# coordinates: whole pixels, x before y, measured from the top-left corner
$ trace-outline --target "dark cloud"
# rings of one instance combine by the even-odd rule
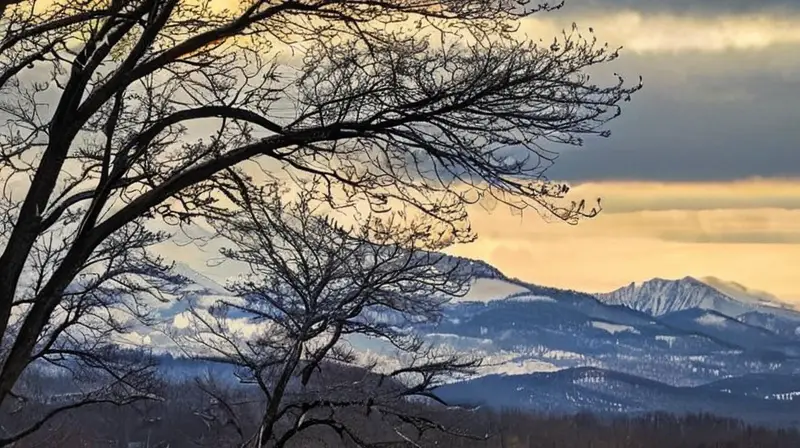
[[[654,55],[648,56],[626,55],[623,72],[642,73],[645,79],[645,87],[626,108],[622,117],[611,123],[612,135],[611,139],[592,139],[580,150],[566,149],[548,173],[548,177],[574,181],[607,179],[685,181],[726,180],[753,177],[800,177],[800,64],[778,64],[779,59],[800,61],[800,49],[777,49],[755,52],[729,52],[702,55]]]
[[[622,9],[635,10],[645,12],[666,12],[679,15],[715,14],[738,14],[770,12],[774,13],[787,12],[800,12],[800,1],[794,0],[565,0],[565,12],[570,13],[581,11],[603,11],[608,12]]]

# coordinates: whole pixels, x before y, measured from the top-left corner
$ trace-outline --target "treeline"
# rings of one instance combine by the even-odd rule
[[[800,432],[795,429],[766,428],[748,425],[740,421],[708,415],[677,416],[668,414],[654,414],[631,417],[600,417],[588,414],[565,416],[544,415],[512,410],[497,412],[486,409],[467,410],[413,402],[397,402],[396,407],[417,407],[416,415],[428,415],[442,424],[441,430],[431,428],[423,433],[404,431],[412,440],[402,438],[375,413],[370,414],[368,409],[350,409],[347,415],[340,415],[368,446],[393,447],[514,448],[740,448],[767,448],[800,447]],[[239,432],[254,433],[264,401],[257,398],[256,390],[242,387],[227,390],[225,403],[209,395],[194,380],[171,385],[163,401],[148,401],[122,407],[101,404],[80,409],[50,420],[43,429],[16,444],[16,448],[51,447],[177,448],[241,446]],[[358,447],[353,440],[339,435],[334,428],[321,426],[301,433],[284,446],[294,447]],[[43,406],[38,412],[48,412]]]
[[[519,447],[544,448],[628,448],[636,447],[659,448],[693,448],[800,447],[800,433],[795,429],[780,429],[752,426],[739,421],[706,414],[681,416],[660,413],[633,417],[619,417],[602,418],[588,414],[581,414],[569,416],[557,416],[537,415],[520,411],[506,411],[499,413],[486,413],[477,418],[483,419],[483,424],[494,430],[494,436],[488,440],[479,442],[468,441],[448,442],[448,446],[458,447],[505,448]]]

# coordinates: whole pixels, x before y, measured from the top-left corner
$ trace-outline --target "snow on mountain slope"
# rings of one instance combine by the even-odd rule
[[[791,306],[766,293],[750,290],[738,284],[725,282],[715,278],[699,280],[689,276],[678,280],[670,280],[657,278],[638,284],[634,283],[612,292],[595,295],[598,299],[608,304],[621,305],[656,316],[660,316],[678,311],[696,308],[716,311],[730,317],[735,317],[754,311],[759,311],[771,314],[791,315],[800,320],[800,313],[795,312]]]
[[[527,288],[503,279],[493,278],[477,278],[472,284],[469,291],[465,296],[454,298],[452,302],[485,302],[502,299],[515,294],[526,292]]]
[[[657,278],[639,284],[633,283],[610,293],[598,294],[598,299],[608,304],[621,305],[656,316],[667,314],[673,312],[692,308],[715,309],[730,300],[725,296],[702,283],[690,277],[677,280],[669,280]]]
[[[207,293],[226,296],[231,294],[224,287],[215,281],[193,269],[185,263],[178,262],[174,264],[172,271],[190,281],[195,290],[198,286]]]
[[[555,302],[556,300],[548,296],[536,295],[520,294],[516,294],[511,296],[507,296],[504,300],[510,301],[523,302]]]
[[[795,310],[794,306],[784,302],[768,292],[750,289],[736,282],[730,282],[714,277],[701,277],[700,281],[722,293],[740,302],[771,307]]]
[[[660,317],[660,321],[674,328],[693,333],[703,334],[716,340],[755,352],[783,353],[789,356],[796,356],[800,350],[800,344],[796,341],[781,336],[767,329],[745,323],[712,310],[706,310],[698,308],[674,312]]]
[[[708,313],[700,316],[694,319],[695,322],[702,325],[708,325],[713,326],[722,327],[726,326],[728,321],[725,317]]]
[[[633,327],[625,325],[620,325],[597,321],[592,321],[591,324],[594,328],[598,328],[607,332],[613,334],[624,332],[630,332],[636,334],[641,333]]]

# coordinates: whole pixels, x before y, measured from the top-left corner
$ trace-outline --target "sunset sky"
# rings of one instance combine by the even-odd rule
[[[646,86],[611,126],[614,135],[608,140],[590,140],[582,150],[565,150],[548,176],[573,183],[575,198],[603,197],[604,213],[575,227],[542,220],[535,212],[516,217],[501,207],[488,212],[478,207],[473,210],[474,227],[480,235],[478,242],[452,250],[458,254],[484,259],[507,273],[536,283],[592,291],[607,291],[629,283],[654,277],[715,276],[774,293],[785,300],[800,303],[800,198],[800,2],[793,0],[569,0],[562,11],[539,15],[526,22],[522,31],[534,35],[552,35],[575,22],[582,28],[593,27],[598,39],[625,47],[613,70],[632,78],[642,74]]]
[[[714,276],[772,293],[785,300],[800,304],[800,237],[800,0],[567,0],[563,10],[539,14],[524,20],[519,33],[548,41],[575,22],[582,31],[591,27],[599,40],[624,49],[611,68],[635,84],[641,74],[645,85],[624,108],[623,115],[610,123],[610,139],[590,139],[582,149],[563,149],[548,177],[573,184],[572,198],[592,200],[602,196],[604,209],[601,215],[576,226],[544,221],[534,210],[519,217],[500,207],[489,211],[477,206],[471,210],[472,224],[479,235],[478,242],[453,248],[452,253],[485,260],[508,274],[536,283],[591,292],[606,291],[655,277],[669,278]]]

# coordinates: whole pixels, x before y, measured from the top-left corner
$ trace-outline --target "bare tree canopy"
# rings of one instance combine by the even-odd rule
[[[583,135],[609,135],[603,125],[620,113],[619,105],[641,86],[618,82],[596,85],[586,71],[616,58],[618,53],[573,29],[549,43],[534,42],[515,33],[525,16],[560,5],[530,8],[523,2],[504,0],[253,0],[231,3],[227,9],[217,0],[15,0],[0,3],[0,176],[5,181],[0,256],[0,406],[7,403],[25,370],[67,339],[74,355],[86,358],[87,325],[107,339],[119,330],[119,311],[142,318],[147,309],[133,300],[160,290],[168,274],[160,260],[146,254],[149,247],[167,236],[146,231],[147,218],[181,223],[194,217],[227,215],[232,206],[225,197],[237,178],[257,175],[260,169],[293,177],[320,176],[328,187],[324,196],[333,206],[368,202],[376,212],[406,205],[444,225],[455,242],[471,239],[465,205],[489,196],[521,209],[532,206],[570,222],[595,212],[581,203],[563,207],[564,186],[547,182],[542,173],[553,158],[548,143],[579,145]]]
[[[454,380],[478,366],[477,362],[434,347],[409,330],[411,325],[438,322],[443,305],[453,297],[467,292],[470,273],[447,256],[426,250],[430,237],[430,219],[409,222],[393,217],[367,217],[353,228],[345,227],[318,212],[309,193],[301,193],[297,201],[283,201],[278,188],[252,190],[236,216],[213,222],[215,227],[233,246],[222,250],[224,258],[246,265],[248,270],[229,286],[239,300],[221,300],[210,310],[192,309],[189,327],[176,337],[189,351],[237,366],[244,381],[258,385],[265,402],[258,429],[249,440],[255,446],[283,446],[304,430],[319,426],[329,427],[358,446],[372,446],[352,425],[353,418],[372,418],[371,426],[390,425],[389,433],[416,439],[418,434],[404,434],[409,428],[419,432],[447,429],[429,418],[408,411],[408,399],[423,397],[437,400],[431,391],[445,379]],[[391,348],[392,365],[377,366],[373,361],[359,360],[349,344],[353,334],[377,339]],[[232,317],[258,323],[257,330],[244,332],[232,324]]]

